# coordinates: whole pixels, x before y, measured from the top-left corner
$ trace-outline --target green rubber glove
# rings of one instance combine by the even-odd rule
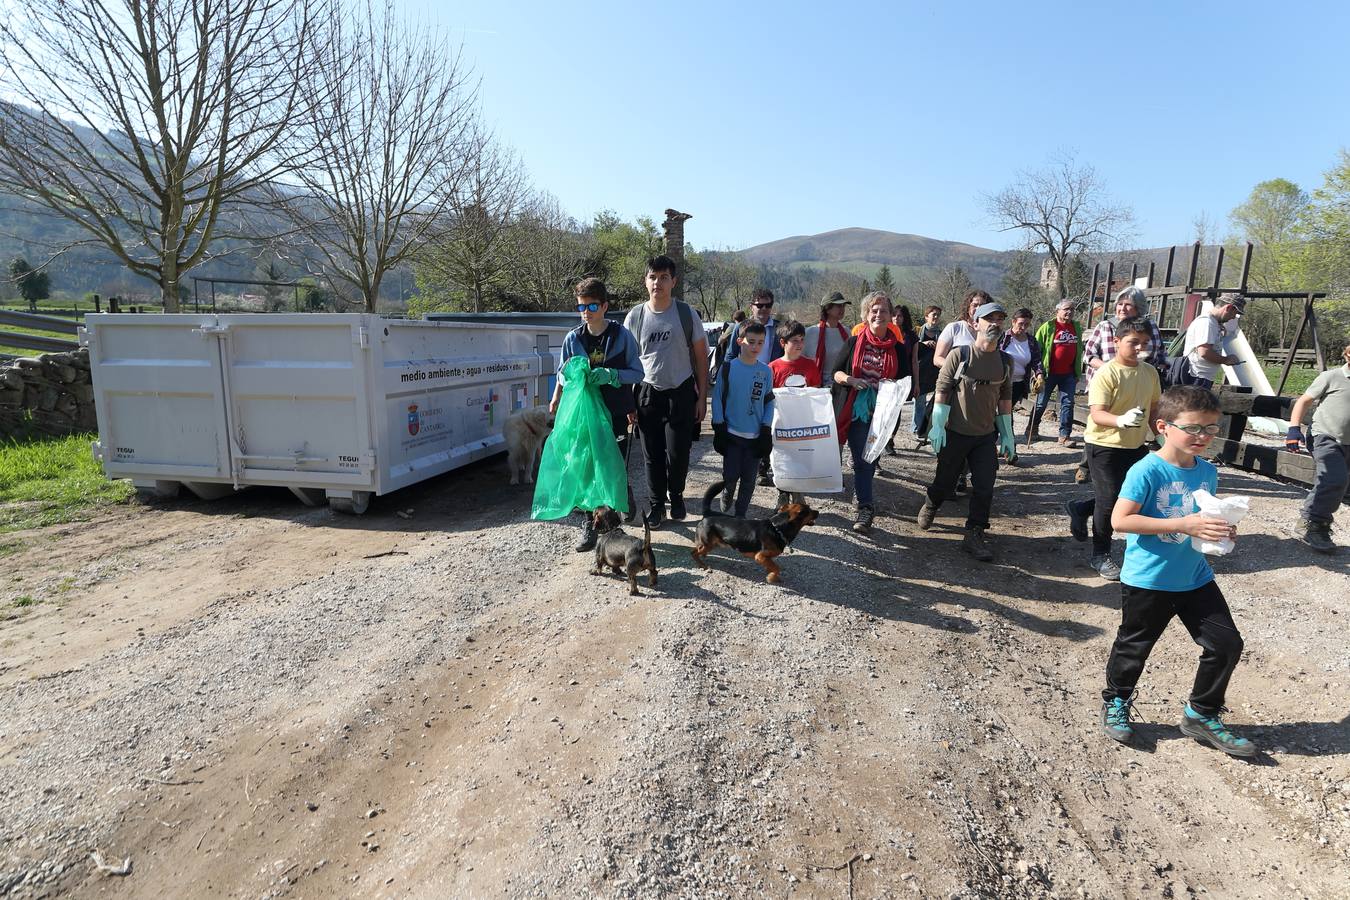
[[[1015,440],[1011,414],[996,415],[996,425],[999,436],[999,448],[1010,462],[1016,460]]]
[[[928,436],[934,455],[938,455],[945,446],[947,438],[946,426],[951,413],[951,405],[935,403],[930,413],[931,425]]]
[[[620,385],[620,381],[618,373],[615,369],[602,367],[598,368],[592,368],[588,374],[587,379],[588,384],[599,386],[612,386],[616,387]]]

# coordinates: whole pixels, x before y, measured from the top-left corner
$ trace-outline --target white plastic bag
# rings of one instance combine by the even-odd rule
[[[839,443],[830,393],[829,389],[786,386],[774,389],[773,443],[771,462],[775,485],[780,491],[805,493],[837,493],[843,490]]]
[[[875,462],[892,436],[896,428],[904,401],[909,393],[911,378],[906,376],[898,381],[883,380],[878,387],[878,394],[870,422],[870,428],[863,455],[866,462]]]
[[[1208,516],[1222,518],[1231,525],[1236,525],[1247,515],[1249,508],[1249,498],[1245,496],[1232,496],[1220,499],[1202,488],[1193,492],[1193,497],[1201,513]],[[1235,541],[1226,538],[1219,542],[1211,542],[1191,537],[1192,546],[1201,553],[1219,556],[1227,555],[1234,549]]]

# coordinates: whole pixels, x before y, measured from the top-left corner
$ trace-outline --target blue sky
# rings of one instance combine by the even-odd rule
[[[695,246],[739,248],[792,235],[858,225],[1008,249],[1019,239],[988,224],[979,199],[1063,150],[1094,166],[1117,199],[1134,206],[1139,247],[1189,242],[1201,212],[1226,229],[1226,214],[1261,180],[1283,176],[1311,190],[1350,140],[1350,78],[1345,67],[1350,4],[1321,3],[810,3],[564,3],[466,0],[448,7],[423,0],[403,0],[462,43],[466,58],[481,76],[481,100],[489,125],[521,155],[536,185],[555,194],[569,212],[583,219],[602,209],[658,218],[668,205],[693,213],[686,235]]]

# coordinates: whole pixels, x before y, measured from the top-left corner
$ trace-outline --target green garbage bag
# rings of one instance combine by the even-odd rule
[[[568,360],[561,373],[565,388],[555,417],[553,430],[543,448],[532,508],[533,519],[558,519],[571,514],[574,509],[591,510],[603,505],[624,512],[628,511],[626,465],[614,437],[611,415],[601,396],[599,387],[588,383],[590,364],[587,356],[575,355]]]

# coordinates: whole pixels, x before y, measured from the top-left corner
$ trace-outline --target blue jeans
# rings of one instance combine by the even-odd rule
[[[926,401],[927,395],[921,392],[917,392],[913,400],[913,415],[911,427],[912,433],[926,438],[928,411]]]
[[[862,457],[870,429],[870,422],[854,420],[850,424],[847,434],[847,443],[852,455],[854,474],[854,484],[855,500],[858,505],[873,506],[873,479],[877,466],[876,462],[868,462]]]
[[[1061,375],[1046,375],[1044,385],[1036,401],[1033,416],[1033,430],[1038,427],[1048,402],[1052,390],[1059,389],[1059,436],[1068,437],[1072,434],[1074,398],[1076,387],[1076,376],[1073,372]]]
[[[754,441],[730,433],[726,451],[723,457],[722,472],[725,484],[724,491],[735,498],[734,504],[735,516],[743,518],[747,515],[756,485],[756,477],[759,460],[754,454]]]

